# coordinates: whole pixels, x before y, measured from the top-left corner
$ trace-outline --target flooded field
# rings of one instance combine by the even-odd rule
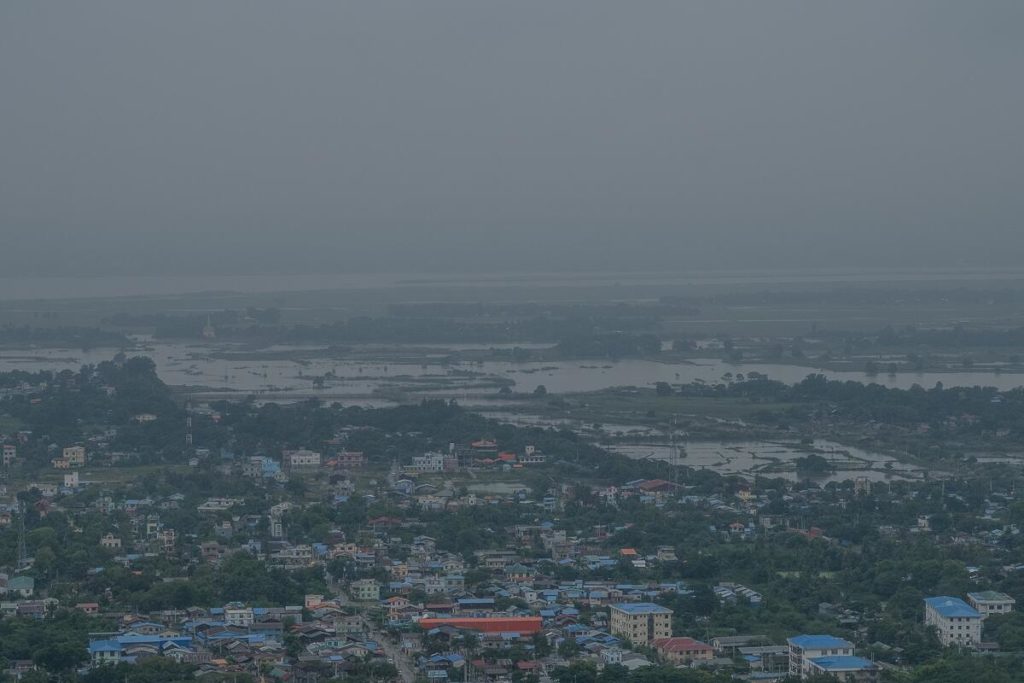
[[[500,384],[511,382],[516,392],[531,392],[541,384],[551,393],[590,392],[618,386],[648,387],[659,381],[674,383],[704,382],[715,383],[755,372],[782,382],[795,383],[816,371],[832,379],[875,383],[894,388],[909,388],[915,384],[929,388],[940,382],[948,386],[992,386],[1004,391],[1024,385],[1024,374],[974,371],[950,373],[933,372],[870,376],[856,371],[823,371],[792,365],[761,363],[735,364],[716,359],[700,359],[689,362],[664,363],[650,360],[517,362],[505,361],[445,362],[446,352],[486,346],[407,347],[414,360],[390,361],[332,359],[319,347],[287,347],[266,352],[303,351],[309,357],[297,358],[234,359],[221,357],[240,348],[224,344],[157,343],[142,339],[132,354],[151,356],[162,379],[170,385],[204,387],[217,391],[263,393],[299,392],[328,397],[370,397],[381,390],[401,392],[416,400],[423,396],[461,399],[495,394]],[[0,351],[0,370],[77,370],[81,365],[110,359],[116,350],[33,349]]]
[[[681,444],[676,462],[680,465],[701,469],[710,469],[722,474],[752,477],[758,475],[796,480],[800,478],[793,463],[798,458],[814,452],[829,460],[835,469],[834,473],[814,479],[819,483],[838,482],[864,477],[871,481],[886,481],[922,477],[922,470],[901,462],[890,456],[866,451],[823,440],[817,440],[806,446],[792,443],[759,441],[741,442],[692,441]],[[653,443],[607,446],[609,450],[637,459],[650,459],[673,462],[675,450],[669,445]]]

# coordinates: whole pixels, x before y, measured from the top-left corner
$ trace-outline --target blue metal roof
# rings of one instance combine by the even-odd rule
[[[807,635],[806,634],[789,638],[787,642],[803,649],[810,649],[815,650],[822,649],[853,648],[853,644],[844,639],[829,635]]]
[[[647,613],[670,614],[671,610],[665,607],[652,603],[620,603],[611,606],[628,614],[642,614]]]
[[[88,649],[90,653],[105,652],[120,652],[121,646],[119,642],[115,640],[100,640],[98,641],[94,641],[89,643]]]
[[[948,596],[938,596],[925,599],[925,603],[929,606],[934,609],[943,617],[949,618],[953,617],[974,618],[981,618],[980,613],[968,604],[959,598]]]
[[[877,668],[873,662],[867,659],[856,656],[831,656],[825,657],[814,658],[810,660],[814,666],[828,672],[841,672],[854,671],[873,670]]]

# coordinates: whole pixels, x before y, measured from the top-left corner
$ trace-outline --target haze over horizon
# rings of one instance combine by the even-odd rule
[[[0,269],[4,276],[296,272],[472,272],[856,267],[1017,266],[1024,246],[1024,5],[1018,2],[702,3],[658,2],[410,2],[283,3],[251,1],[213,3],[5,3],[0,9]]]

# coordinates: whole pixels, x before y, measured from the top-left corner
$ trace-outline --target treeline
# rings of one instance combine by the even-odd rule
[[[80,441],[91,434],[88,430],[103,425],[117,425],[118,432],[110,448],[155,452],[167,447],[171,442],[181,443],[184,417],[171,396],[170,390],[157,375],[154,362],[146,357],[127,358],[119,353],[115,360],[85,366],[77,373],[69,370],[56,373],[0,373],[0,386],[16,385],[24,381],[36,389],[29,393],[12,395],[0,401],[0,413],[15,418],[22,427],[41,437],[45,436],[55,443],[67,445]],[[142,413],[154,414],[158,420],[145,424],[131,423],[131,417]],[[40,462],[47,462],[50,456],[44,450],[34,454]],[[20,450],[31,457],[33,452],[27,448]]]
[[[5,325],[0,328],[0,346],[25,348],[30,347],[55,347],[87,350],[93,348],[122,348],[132,344],[131,340],[123,334],[92,327],[38,327]]]
[[[797,384],[790,385],[777,381],[759,378],[725,384],[710,385],[695,383],[669,388],[671,393],[685,396],[720,397],[741,397],[756,402],[789,403],[807,404],[825,411],[832,417],[860,421],[877,421],[892,424],[928,423],[937,425],[948,418],[970,417],[966,421],[979,430],[1006,428],[1024,430],[1024,387],[1001,393],[994,387],[958,387],[946,388],[940,383],[929,389],[917,386],[907,389],[888,388],[875,383],[829,380],[823,375],[813,373]]]

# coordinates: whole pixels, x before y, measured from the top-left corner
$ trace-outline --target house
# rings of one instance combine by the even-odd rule
[[[610,630],[612,634],[625,638],[638,645],[645,645],[656,639],[671,637],[671,625],[673,610],[653,603],[620,603],[609,605],[610,615]]]
[[[846,657],[854,655],[854,648],[853,644],[844,639],[829,635],[800,635],[788,639],[789,653],[789,675],[806,678],[811,675],[811,661],[818,658],[827,657]]]
[[[983,591],[967,593],[968,603],[973,607],[982,615],[982,619],[992,615],[1005,614],[1011,612],[1015,603],[1015,599],[1004,593],[993,591]]]
[[[18,576],[9,580],[7,584],[7,594],[14,595],[25,599],[32,597],[34,590],[34,578],[26,576]]]
[[[875,683],[878,679],[879,667],[873,662],[862,657],[854,656],[827,656],[808,660],[808,676],[830,676],[846,683]]]
[[[100,546],[105,549],[112,550],[117,550],[122,548],[122,542],[120,538],[116,537],[110,532],[109,532],[100,538]]]
[[[696,661],[708,661],[714,658],[714,648],[707,644],[688,637],[670,637],[668,638],[657,638],[651,641],[651,645],[665,661],[677,665],[686,664]]]
[[[947,596],[925,598],[925,625],[935,627],[940,642],[945,646],[974,646],[980,642],[982,614],[976,609],[959,598]]]

